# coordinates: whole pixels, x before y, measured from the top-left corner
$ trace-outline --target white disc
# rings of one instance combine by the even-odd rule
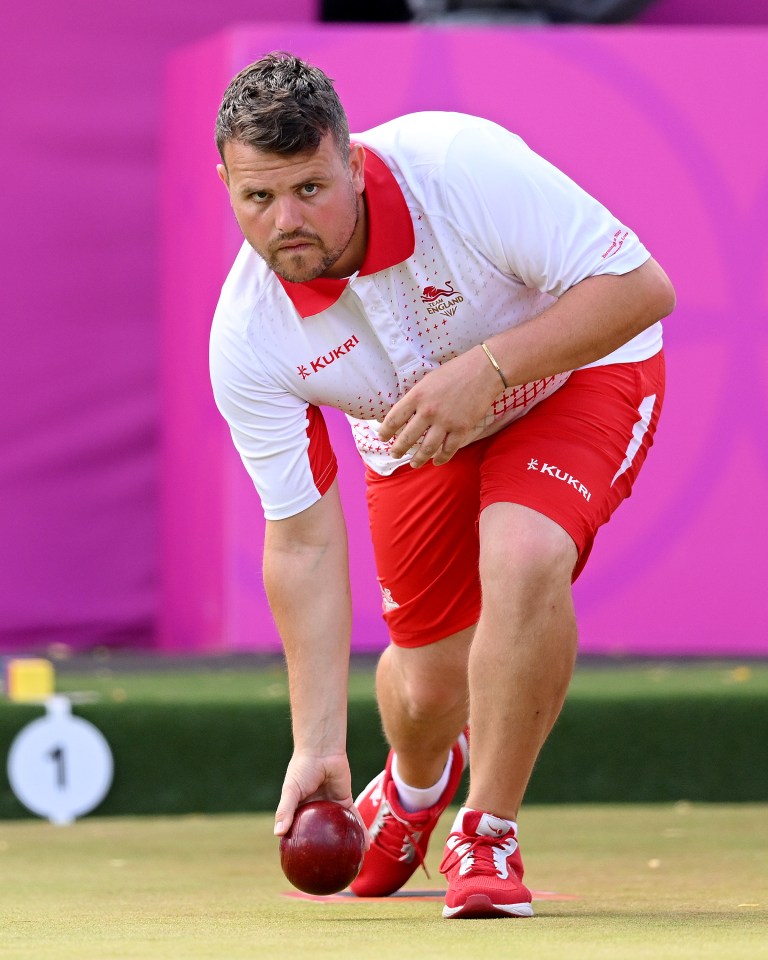
[[[65,824],[91,811],[104,799],[112,783],[113,761],[108,743],[99,730],[88,721],[72,715],[69,701],[62,697],[55,697],[47,702],[48,715],[30,723],[17,734],[9,751],[7,769],[10,784],[19,801],[31,811],[56,823]]]

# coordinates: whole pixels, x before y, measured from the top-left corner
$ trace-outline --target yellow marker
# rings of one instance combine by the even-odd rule
[[[727,676],[730,681],[738,683],[748,682],[752,677],[752,672],[749,666],[742,665],[736,667],[728,672]]]
[[[11,700],[17,702],[32,702],[45,700],[54,693],[54,671],[53,664],[48,660],[40,658],[12,658],[6,661],[5,670],[5,689],[7,697]]]

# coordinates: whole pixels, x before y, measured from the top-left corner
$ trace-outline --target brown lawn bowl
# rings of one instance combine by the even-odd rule
[[[338,893],[353,881],[361,868],[365,851],[365,830],[353,812],[332,801],[320,800],[310,802],[298,808],[290,829],[280,842],[281,866],[286,877],[294,886],[305,893],[322,896]]]

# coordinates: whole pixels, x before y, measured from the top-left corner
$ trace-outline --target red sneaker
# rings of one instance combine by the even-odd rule
[[[441,815],[456,793],[468,757],[467,738],[463,733],[453,748],[453,758],[448,784],[436,804],[424,810],[409,813],[402,808],[391,773],[391,767],[394,754],[390,751],[384,771],[369,784],[356,800],[356,806],[370,832],[372,843],[365,857],[361,871],[349,887],[358,897],[385,897],[397,891],[413,874],[420,864],[424,864],[429,838]]]
[[[449,881],[443,918],[455,918],[529,917],[533,915],[530,892],[522,883],[524,870],[514,827],[507,821],[481,811],[461,808],[446,843],[445,853],[440,869]]]

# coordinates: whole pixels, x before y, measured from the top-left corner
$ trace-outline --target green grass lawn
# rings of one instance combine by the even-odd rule
[[[768,662],[658,662],[584,661],[578,665],[565,708],[539,758],[528,791],[529,803],[664,802],[685,799],[712,802],[768,802],[768,767],[764,762],[768,730]],[[115,781],[98,815],[170,815],[192,813],[245,813],[274,810],[292,747],[286,677],[280,661],[258,661],[252,658],[193,661],[154,661],[115,657],[97,662],[59,664],[57,690],[72,697],[75,712],[98,727],[109,741],[115,760]],[[387,752],[374,699],[373,660],[354,661],[350,681],[348,748],[356,793],[381,770]],[[14,704],[0,698],[0,756],[4,756],[22,727],[43,713],[40,705]],[[0,765],[0,818],[11,819],[27,815],[12,792]]]
[[[537,898],[533,920],[443,921],[440,903],[391,898],[380,902],[312,902],[286,896],[290,889],[281,872],[269,815],[151,818],[89,818],[62,829],[37,821],[0,822],[0,956],[6,960],[224,960],[338,958],[353,960],[456,960],[468,958],[543,960],[760,960],[768,955],[768,805],[702,805],[684,803],[641,806],[531,807],[521,815],[521,840],[531,889],[572,897],[568,899]],[[414,876],[409,887],[439,891],[444,883],[437,868],[450,814],[439,825],[427,862],[433,877]]]
[[[57,679],[57,691],[121,703],[126,701],[171,703],[236,701],[243,702],[266,702],[287,699],[287,684],[284,670],[280,664],[269,664],[262,668],[226,667],[204,671],[185,669],[171,670],[133,671],[123,664],[113,668],[108,661],[99,669],[81,673],[61,670]],[[573,699],[598,697],[608,699],[631,697],[750,696],[768,697],[768,663],[716,662],[698,663],[627,663],[609,661],[598,665],[587,663],[577,666],[569,696]],[[349,688],[351,701],[373,698],[373,666],[369,660],[352,667]]]

